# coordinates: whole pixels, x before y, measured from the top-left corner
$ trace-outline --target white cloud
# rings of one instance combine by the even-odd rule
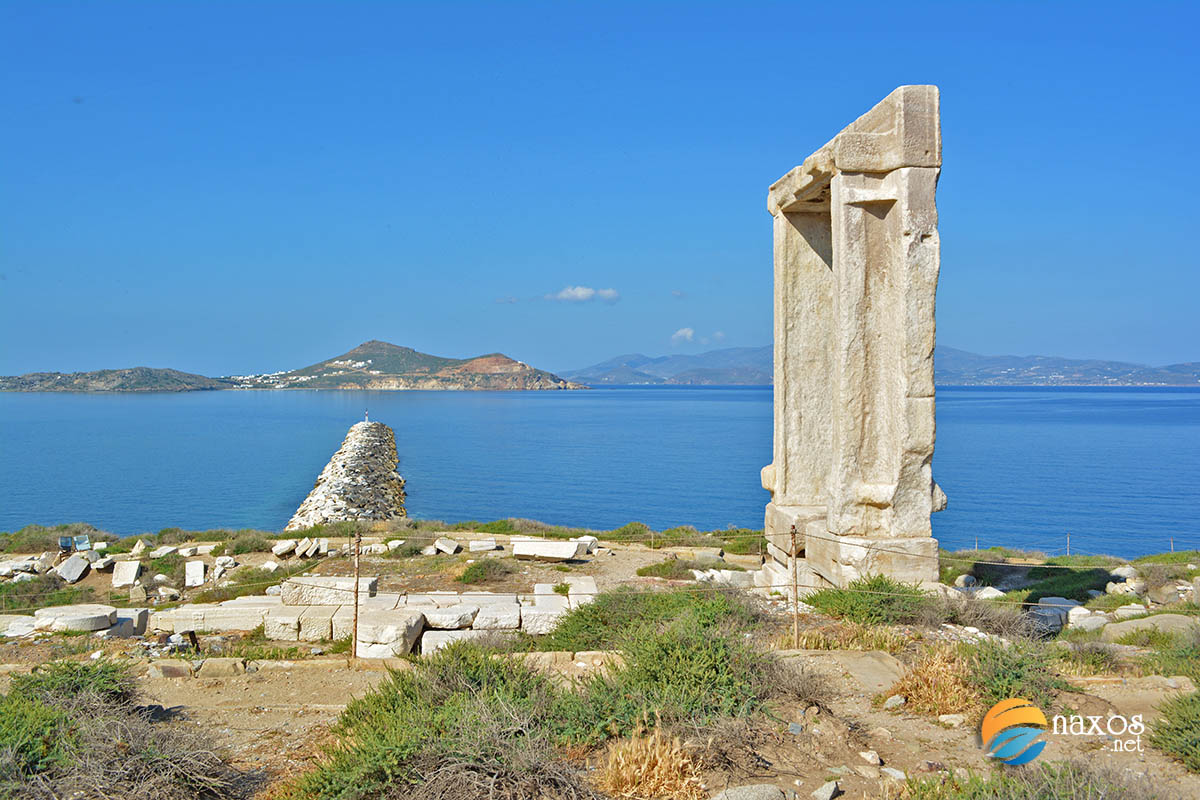
[[[722,331],[718,330],[713,333],[712,338],[716,342],[721,342],[726,338],[726,334]]]
[[[586,302],[598,299],[608,303],[617,302],[620,298],[619,292],[612,288],[597,289],[586,286],[568,286],[556,293],[546,295],[544,299],[565,302]]]
[[[679,299],[686,297],[686,292],[677,289],[671,291],[671,294],[674,298]]]
[[[683,342],[692,342],[695,336],[695,332],[693,328],[689,327],[684,327],[676,331],[671,337],[672,344],[679,344]]]
[[[496,304],[514,304],[518,302],[518,298],[511,296],[506,296],[495,299]]]

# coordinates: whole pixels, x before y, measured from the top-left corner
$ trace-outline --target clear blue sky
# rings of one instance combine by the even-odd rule
[[[767,186],[900,83],[937,83],[942,89],[944,164],[939,193],[943,258],[938,304],[939,343],[985,353],[1037,353],[1161,363],[1200,360],[1194,170],[1200,117],[1195,3],[898,3],[810,4],[787,3],[106,3],[4,2],[0,9],[0,373],[148,365],[222,374],[300,367],[374,337],[453,357],[497,351],[558,371],[626,352],[667,353],[769,343],[771,335],[771,222],[764,205]],[[554,299],[569,286],[598,290],[590,299]]]

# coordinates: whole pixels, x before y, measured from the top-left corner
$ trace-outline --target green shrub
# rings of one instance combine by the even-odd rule
[[[458,643],[418,660],[410,671],[395,672],[373,692],[350,703],[335,729],[341,740],[326,750],[326,758],[283,790],[280,797],[310,800],[347,800],[370,797],[399,796],[405,788],[420,784],[425,797],[526,797],[549,796],[594,797],[578,769],[563,762],[553,748],[558,739],[555,707],[562,693],[547,678],[514,659],[500,659],[473,643]]]
[[[1170,698],[1159,707],[1160,718],[1152,727],[1150,741],[1156,747],[1181,761],[1188,770],[1200,773],[1200,691],[1191,694]]]
[[[239,531],[230,538],[217,545],[212,552],[212,556],[227,555],[235,556],[249,553],[266,552],[270,551],[274,543],[267,535],[258,531],[249,530],[245,531]]]
[[[517,567],[510,560],[493,558],[478,560],[468,566],[464,572],[455,580],[467,584],[477,584],[500,580],[517,571]]]
[[[1103,591],[1112,578],[1108,569],[1100,568],[1082,568],[1078,569],[1038,566],[1029,569],[1028,578],[1035,582],[1022,590],[1008,593],[1010,599],[1032,604],[1036,603],[1044,597],[1057,596],[1084,602],[1090,599],[1089,590]]]
[[[67,585],[54,575],[36,575],[30,580],[15,582],[7,582],[0,584],[0,612],[32,614],[34,609],[50,606],[87,602],[93,600],[93,592],[90,588]]]
[[[1165,796],[1157,794],[1149,781],[1114,766],[1079,759],[1070,761],[1037,763],[1024,767],[999,770],[986,775],[972,774],[968,777],[942,776],[935,778],[910,778],[904,788],[903,797],[907,800],[1067,800],[1166,800]]]
[[[1056,693],[1070,688],[1053,667],[1055,652],[1045,645],[1035,642],[1015,642],[1007,645],[992,641],[985,641],[965,649],[969,667],[969,681],[979,692],[988,708],[1003,699],[1022,697],[1045,709],[1053,706]]]
[[[148,561],[145,571],[151,578],[158,574],[166,576],[168,582],[177,586],[182,586],[185,574],[186,560],[177,553],[170,553]]]
[[[1139,664],[1144,672],[1168,676],[1185,676],[1200,684],[1200,635],[1194,632],[1190,634],[1181,634],[1159,641],[1153,652],[1139,659]]]
[[[74,735],[69,718],[61,710],[11,694],[0,698],[0,752],[6,755],[0,762],[0,792],[4,791],[6,783],[15,783],[20,777],[70,765]]]
[[[623,587],[600,593],[595,601],[572,610],[560,620],[554,631],[532,642],[532,646],[543,651],[566,651],[609,650],[619,646],[631,630],[641,625],[657,625],[686,615],[698,629],[715,632],[721,630],[748,631],[760,623],[760,612],[744,597],[732,592],[648,591]]]
[[[1185,550],[1154,554],[1144,556],[1134,559],[1132,563],[1137,565],[1149,563],[1176,563],[1183,564],[1200,562],[1200,550]]]
[[[604,533],[600,538],[611,541],[620,542],[631,542],[648,541],[650,535],[652,531],[648,526],[643,523],[634,521],[626,524],[620,527]]]
[[[119,538],[114,534],[99,530],[90,524],[79,522],[48,527],[39,525],[29,525],[10,533],[0,532],[0,553],[26,553],[57,552],[59,548],[58,543],[59,537],[66,536],[88,535],[93,543],[99,541],[115,542]]]
[[[863,624],[897,624],[917,622],[933,604],[931,598],[914,585],[899,582],[887,576],[878,575],[859,579],[844,588],[826,588],[805,597],[804,602],[833,617]]]
[[[85,663],[78,663],[70,661],[56,661],[36,666],[29,675],[18,675],[13,677],[9,696],[52,702],[69,701],[85,693],[110,702],[129,701],[135,694],[134,684],[127,669],[121,664],[104,660]]]
[[[312,564],[303,562],[293,562],[270,573],[251,566],[246,566],[229,573],[224,586],[213,586],[203,590],[192,597],[192,601],[198,603],[217,603],[243,596],[262,594],[267,586],[277,584],[288,578],[312,569]]]

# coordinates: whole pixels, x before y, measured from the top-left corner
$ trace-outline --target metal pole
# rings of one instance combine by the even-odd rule
[[[798,600],[798,575],[797,532],[794,524],[790,531],[791,542],[790,551],[792,563],[792,591],[793,623],[793,649],[799,649],[799,623]]]
[[[1066,555],[1070,557],[1070,533],[1069,530],[1066,534]]]
[[[353,587],[354,603],[351,654],[353,659],[357,659],[357,639],[359,608],[359,585],[361,541],[361,529],[356,526],[354,536],[354,583]]]

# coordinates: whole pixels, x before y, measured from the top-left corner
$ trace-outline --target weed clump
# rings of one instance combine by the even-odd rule
[[[1166,701],[1159,707],[1160,719],[1152,728],[1150,740],[1154,746],[1177,759],[1190,771],[1200,772],[1200,691],[1190,694],[1172,698]]]
[[[500,580],[517,571],[516,566],[506,559],[481,559],[469,565],[456,580],[465,584],[477,584]]]
[[[252,788],[245,776],[232,769],[211,748],[204,735],[155,718],[151,710],[137,706],[137,695],[128,672],[120,665],[102,661],[90,663],[52,662],[25,676],[14,677],[8,696],[0,697],[0,796],[47,800],[64,797],[100,797],[125,799],[158,797],[170,800],[226,800],[247,796]]]
[[[854,581],[844,588],[826,588],[805,597],[805,602],[829,616],[866,625],[917,623],[931,606],[932,600],[915,585],[903,583],[882,575],[876,575]]]

